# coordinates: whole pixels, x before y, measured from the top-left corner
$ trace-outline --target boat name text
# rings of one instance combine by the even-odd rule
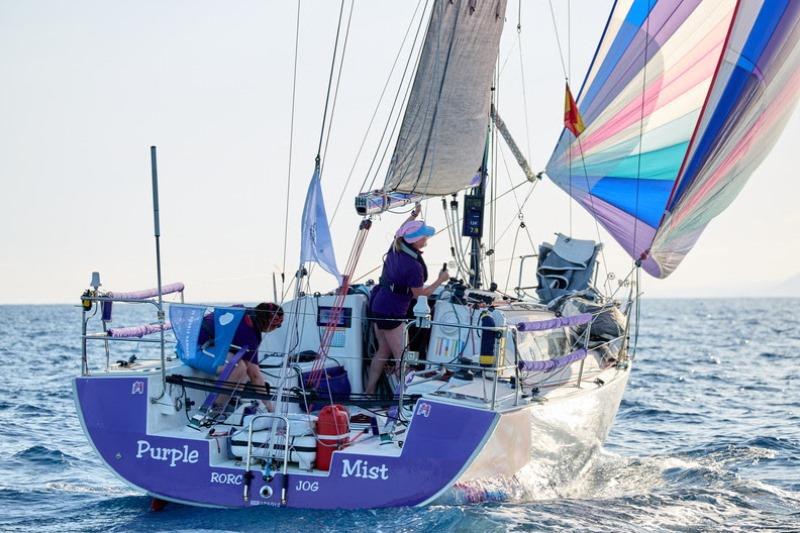
[[[342,477],[346,478],[351,476],[359,478],[375,480],[379,479],[384,480],[389,479],[388,468],[384,463],[380,466],[369,466],[368,461],[360,459],[353,462],[352,465],[348,459],[344,459],[343,464]]]
[[[175,467],[178,462],[193,464],[198,462],[200,453],[196,450],[189,450],[188,444],[180,448],[152,447],[148,441],[144,440],[137,440],[137,451],[136,458],[139,459],[149,457],[153,460],[168,462],[170,467]]]

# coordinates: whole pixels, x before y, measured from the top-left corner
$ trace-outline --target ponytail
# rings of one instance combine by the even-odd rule
[[[402,236],[400,237],[396,237],[392,245],[392,249],[395,253],[399,253],[400,252],[402,248],[401,247],[403,243],[403,238]]]

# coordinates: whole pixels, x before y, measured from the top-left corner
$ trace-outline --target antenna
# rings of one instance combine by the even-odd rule
[[[159,209],[157,159],[156,146],[150,146],[152,182],[153,210],[154,218],[154,231],[156,250],[157,284],[158,296],[158,310],[157,314],[160,327],[161,372],[162,374],[162,389],[161,394],[157,397],[151,398],[152,401],[156,401],[165,395],[166,387],[166,378],[165,335],[164,331],[165,317],[163,306],[162,282],[161,269],[160,246],[160,232]]]

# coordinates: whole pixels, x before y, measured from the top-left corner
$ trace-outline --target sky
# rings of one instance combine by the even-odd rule
[[[158,146],[163,282],[184,281],[189,301],[231,302],[273,300],[272,276],[298,268],[301,211],[317,150],[339,5],[331,0],[301,1],[295,112],[292,136],[292,81],[297,3],[273,1],[0,1],[0,224],[0,303],[76,303],[94,270],[100,272],[105,290],[136,290],[156,285],[149,147]],[[797,148],[800,137],[800,119],[795,113],[778,143],[730,208],[713,221],[676,273],[666,280],[643,279],[644,294],[655,297],[751,296],[769,293],[800,273]],[[341,202],[331,226],[340,268],[346,262],[359,220],[352,206],[387,118],[391,97],[381,102],[372,129],[367,128],[418,2],[355,1],[321,184],[330,216]],[[500,55],[499,110],[536,171],[543,169],[562,127],[563,75],[547,0],[525,0],[520,11],[515,0],[510,1]],[[521,213],[535,245],[571,228],[575,237],[597,238],[592,219],[552,183],[544,180],[533,192]],[[566,2],[554,2],[556,22],[573,79],[582,80],[610,9],[610,0],[571,0],[571,24],[567,23]],[[518,207],[530,190],[526,184],[498,203],[498,231],[512,227],[498,242],[494,277],[501,286],[515,286],[519,263],[509,258],[532,252],[527,235],[521,234],[513,250]],[[376,269],[404,215],[388,213],[376,219],[355,275]],[[631,261],[603,231],[608,268],[622,278],[630,269]],[[510,167],[499,164],[498,187],[501,192],[525,179],[506,153]],[[425,255],[430,266],[448,260],[447,239],[442,235],[433,239]],[[426,201],[425,218],[439,229],[444,222],[440,200]],[[312,276],[312,288],[329,290],[334,279],[320,270]],[[398,74],[389,79],[387,95],[396,93]],[[366,131],[362,155],[355,157]]]

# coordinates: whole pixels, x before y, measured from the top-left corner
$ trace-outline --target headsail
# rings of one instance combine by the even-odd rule
[[[586,129],[578,139],[565,129],[546,169],[551,178],[589,211],[651,275],[664,278],[674,271],[699,237],[708,222],[728,206],[772,146],[795,106],[800,85],[800,2],[792,0],[619,0],[615,5],[578,99]]]
[[[469,187],[481,164],[490,108],[492,78],[505,16],[506,0],[481,1],[471,0],[437,0],[434,5],[418,66],[396,146],[390,164],[384,186],[385,191],[431,195],[449,194]]]

